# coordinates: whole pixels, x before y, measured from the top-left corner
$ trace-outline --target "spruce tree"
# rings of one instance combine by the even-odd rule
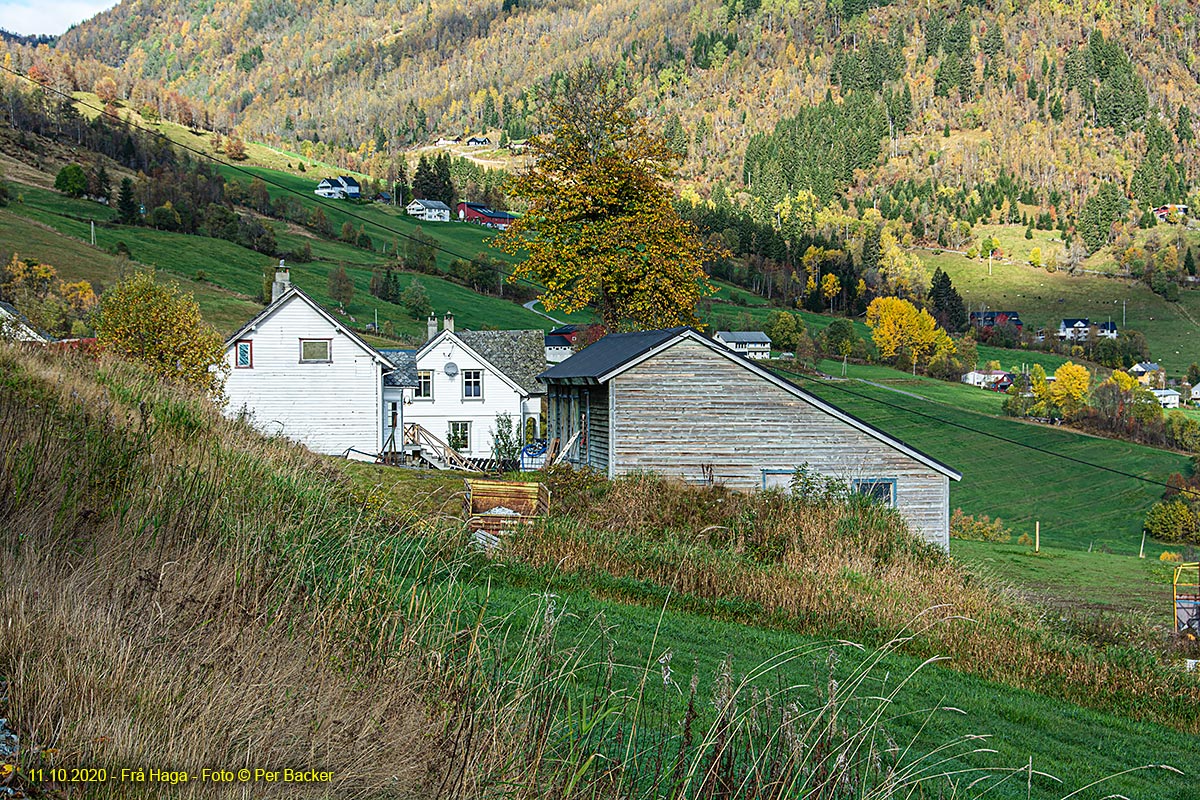
[[[119,190],[117,205],[119,220],[122,224],[131,225],[138,224],[140,215],[138,204],[134,195],[133,181],[127,177],[122,179]]]
[[[957,332],[966,328],[968,319],[964,302],[959,292],[955,289],[949,276],[938,267],[933,276],[928,294],[931,314],[944,329],[951,332]]]

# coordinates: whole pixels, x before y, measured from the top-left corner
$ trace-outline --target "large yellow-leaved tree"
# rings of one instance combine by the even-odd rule
[[[98,345],[103,349],[146,364],[156,375],[197,387],[219,398],[222,390],[225,372],[223,339],[218,332],[202,320],[199,307],[191,294],[183,292],[176,286],[156,283],[153,271],[135,272],[115,284],[102,295],[94,320]]]
[[[919,310],[911,303],[898,297],[877,297],[867,307],[866,321],[872,332],[872,338],[883,360],[892,360],[905,353],[911,360],[914,373],[918,364],[927,363],[937,356],[950,357],[956,352],[955,345],[946,331],[938,326],[933,317],[924,309]]]
[[[609,330],[632,330],[696,324],[697,300],[713,292],[703,267],[706,261],[724,254],[703,241],[694,225],[682,219],[672,205],[669,186],[678,158],[677,152],[629,109],[625,90],[604,70],[588,66],[564,83],[544,107],[543,134],[530,140],[532,165],[510,182],[511,194],[528,204],[525,214],[497,239],[496,244],[514,255],[525,251],[529,258],[514,269],[514,278],[526,278],[544,286],[543,305],[569,313],[591,305],[598,310]]]

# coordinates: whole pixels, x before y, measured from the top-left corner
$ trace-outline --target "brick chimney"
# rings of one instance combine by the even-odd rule
[[[443,329],[452,333],[455,331],[454,323],[454,317],[452,313],[448,312],[444,315],[443,324]]]
[[[436,315],[430,314],[427,320],[427,341],[433,340],[438,332],[438,321]]]
[[[289,270],[285,265],[285,259],[281,259],[275,273],[274,281],[272,284],[271,298],[272,302],[277,300],[291,288]]]

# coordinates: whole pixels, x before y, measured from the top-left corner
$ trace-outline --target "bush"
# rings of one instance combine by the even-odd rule
[[[997,518],[993,520],[986,515],[975,517],[964,513],[961,508],[956,508],[952,515],[950,523],[950,538],[963,540],[1008,543],[1013,538],[1010,531],[1004,527],[1001,519]]]
[[[1146,531],[1150,536],[1163,541],[1171,542],[1200,543],[1200,524],[1195,513],[1189,505],[1179,500],[1156,503],[1147,514],[1144,525]]]

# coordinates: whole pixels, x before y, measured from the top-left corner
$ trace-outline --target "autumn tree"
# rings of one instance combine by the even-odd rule
[[[831,313],[833,309],[833,301],[841,291],[842,287],[839,279],[836,275],[829,273],[824,276],[821,281],[821,294],[830,305]]]
[[[874,299],[868,307],[866,321],[872,332],[872,337],[882,359],[893,360],[905,355],[911,360],[914,374],[918,365],[939,356],[945,358],[955,353],[955,346],[946,331],[938,326],[933,317],[924,309],[918,310],[912,303],[897,297],[880,297]]]
[[[180,291],[177,286],[156,284],[154,272],[136,272],[113,285],[101,298],[94,320],[98,344],[105,350],[145,364],[159,377],[184,382],[219,397],[225,374],[223,366],[224,344],[220,334],[202,320],[199,307],[191,294]]]
[[[627,93],[604,71],[590,66],[568,79],[565,89],[548,103],[544,123],[546,134],[530,140],[534,163],[511,183],[511,193],[526,202],[528,211],[496,239],[498,245],[513,255],[525,250],[529,257],[515,268],[513,277],[529,279],[546,287],[542,298],[546,308],[572,313],[590,305],[596,307],[609,330],[631,330],[697,324],[696,303],[714,290],[705,274],[704,261],[726,254],[703,241],[693,223],[684,221],[674,209],[669,186],[679,154],[629,109]]]
[[[95,82],[94,90],[99,99],[106,104],[113,103],[117,98],[118,88],[114,79],[110,76],[106,75]]]
[[[1075,418],[1085,407],[1090,385],[1091,376],[1086,367],[1068,362],[1059,367],[1055,372],[1055,380],[1049,388],[1049,395],[1052,402],[1060,408],[1067,419]]]
[[[226,156],[231,160],[243,160],[247,158],[247,154],[244,141],[240,138],[230,134],[227,140],[225,147]]]

